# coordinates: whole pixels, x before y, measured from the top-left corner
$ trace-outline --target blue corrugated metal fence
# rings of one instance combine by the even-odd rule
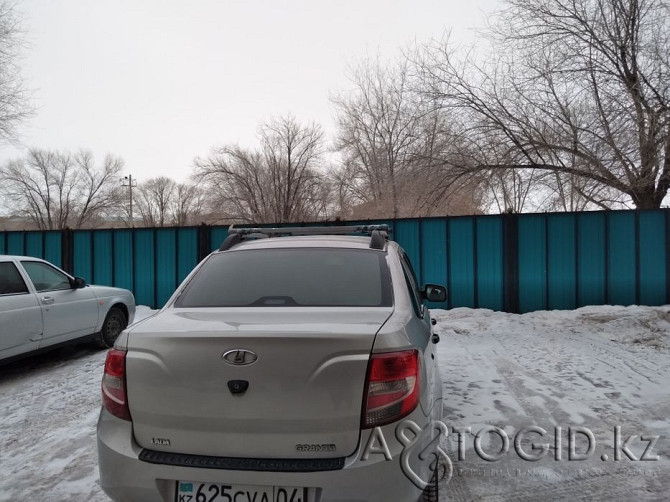
[[[463,217],[406,219],[350,223],[388,223],[393,228],[392,236],[407,252],[413,262],[420,281],[446,284],[449,291],[448,307],[470,307],[517,312],[551,309],[571,309],[586,305],[611,304],[634,304],[657,305],[670,303],[670,210],[467,216]],[[161,307],[177,286],[202,257],[218,247],[227,234],[227,227],[203,225],[199,227],[101,230],[0,232],[0,254],[15,254],[41,257],[92,283],[128,288],[134,292],[138,304]]]

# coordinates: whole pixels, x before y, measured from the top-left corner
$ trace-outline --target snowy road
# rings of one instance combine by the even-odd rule
[[[442,339],[439,345],[445,396],[444,420],[451,433],[444,442],[455,471],[450,484],[443,484],[442,498],[452,500],[667,500],[670,487],[670,307],[652,308],[591,307],[571,312],[541,312],[519,316],[482,310],[433,311],[439,321],[436,329]],[[106,501],[98,486],[95,428],[100,402],[99,387],[105,353],[82,346],[57,350],[0,368],[0,408],[2,415],[0,441],[0,501]],[[489,462],[477,457],[473,435],[489,426],[498,426],[510,439],[509,452],[497,461]],[[525,438],[550,447],[539,461],[524,461],[514,451],[514,436],[521,428],[535,424],[548,432],[543,438],[528,433]],[[596,442],[593,454],[585,461],[568,461],[568,427],[582,427],[591,431]],[[660,456],[660,460],[632,461],[624,458],[615,462],[614,428],[621,425],[622,436],[638,435],[627,444],[635,458],[641,458],[646,444],[639,437],[663,436],[647,456]],[[490,456],[498,452],[502,443],[500,437],[484,432],[480,449]],[[556,427],[562,427],[562,460],[555,461],[554,440]],[[458,460],[457,434],[451,428],[469,428],[472,434],[463,433],[463,460]],[[586,450],[586,436],[577,434],[577,454]],[[524,451],[539,454],[523,441]]]

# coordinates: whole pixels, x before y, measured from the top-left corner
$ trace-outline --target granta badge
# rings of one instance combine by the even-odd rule
[[[296,444],[296,452],[307,452],[311,453],[316,452],[336,452],[336,444]]]

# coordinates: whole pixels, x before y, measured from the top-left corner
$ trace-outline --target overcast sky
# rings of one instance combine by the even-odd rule
[[[245,146],[255,146],[257,127],[261,121],[290,112],[299,120],[320,122],[331,139],[335,130],[329,95],[350,87],[345,71],[367,55],[387,57],[413,41],[426,41],[451,29],[453,38],[468,44],[473,36],[470,29],[484,25],[486,15],[498,5],[497,0],[472,0],[465,2],[429,0],[177,0],[25,0],[17,2],[27,40],[22,69],[38,113],[22,128],[22,145],[58,149],[90,149],[100,160],[107,152],[123,157],[126,171],[140,181],[163,174],[183,182],[191,172],[193,157],[207,154],[213,146],[238,142]],[[21,155],[16,147],[0,146],[0,160]]]

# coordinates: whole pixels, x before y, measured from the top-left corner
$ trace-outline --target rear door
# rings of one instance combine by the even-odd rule
[[[98,318],[98,305],[97,300],[91,288],[73,289],[66,274],[47,263],[39,261],[22,260],[21,264],[35,288],[43,314],[44,330],[42,345],[48,345],[94,333]]]
[[[41,338],[43,329],[42,314],[36,295],[30,292],[25,282],[14,263],[10,261],[0,262],[0,358],[7,357],[32,350],[37,349]]]

